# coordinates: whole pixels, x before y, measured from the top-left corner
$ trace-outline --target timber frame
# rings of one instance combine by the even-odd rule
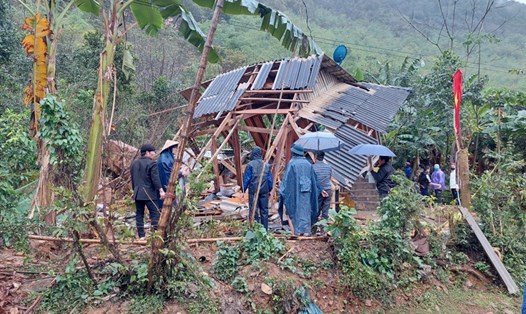
[[[196,154],[197,162],[201,161],[207,152],[212,155],[210,159],[215,175],[215,191],[224,183],[221,174],[221,166],[229,170],[239,186],[242,186],[243,173],[242,139],[249,135],[253,142],[263,150],[265,162],[270,163],[273,179],[276,184],[290,156],[290,146],[302,135],[309,132],[318,131],[321,127],[338,135],[338,125],[332,123],[320,123],[319,119],[310,118],[311,115],[323,116],[330,121],[334,121],[353,129],[369,139],[369,142],[379,143],[381,130],[363,122],[351,115],[334,117],[334,113],[324,107],[325,103],[331,102],[326,93],[337,91],[346,91],[351,87],[364,93],[370,89],[360,84],[331,59],[324,55],[310,57],[306,59],[298,58],[262,63],[244,67],[221,75],[212,80],[203,83],[197,110],[201,109],[200,113],[196,112],[189,137],[194,139],[190,146]],[[220,152],[227,147],[233,152],[232,162],[218,158]],[[205,144],[199,148],[195,140],[199,137],[205,137]],[[189,89],[179,92],[188,99]],[[322,103],[321,108],[311,107],[313,103]],[[398,103],[395,112],[402,103]],[[354,146],[351,142],[347,147]],[[403,99],[407,97],[408,91]]]

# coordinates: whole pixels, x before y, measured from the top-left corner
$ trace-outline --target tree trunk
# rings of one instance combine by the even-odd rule
[[[113,21],[107,26],[106,37],[106,43],[105,48],[101,55],[98,76],[99,74],[98,84],[93,103],[92,120],[90,126],[87,153],[87,159],[84,172],[83,189],[82,193],[84,202],[88,204],[93,202],[97,193],[99,183],[101,174],[102,156],[102,144],[105,122],[105,117],[107,102],[111,86],[110,82],[113,77],[112,73],[115,53],[115,35],[110,36],[117,33],[116,25],[118,25],[117,21]]]
[[[459,172],[458,176],[460,179],[460,190],[461,196],[460,194],[461,202],[462,206],[466,208],[471,209],[471,194],[469,185],[470,181],[469,174],[469,169],[468,148],[463,148],[459,150],[458,157],[458,172]]]
[[[184,153],[191,128],[194,113],[198,98],[199,91],[206,69],[209,53],[212,47],[213,40],[223,6],[224,0],[217,0],[211,24],[200,60],[199,66],[189,102],[186,111],[186,115],[181,128],[181,136],[179,146],[170,177],[158,227],[158,231],[160,237],[154,237],[148,271],[148,288],[150,289],[153,284],[153,276],[155,269],[158,276],[162,270],[161,263],[159,256],[159,250],[164,243],[166,245],[179,239],[166,236],[166,231],[168,226],[168,222],[172,221],[172,224],[177,224],[181,214],[176,215],[177,219],[170,220],[172,212],[172,205],[174,201],[178,176],[181,166]],[[184,211],[183,202],[184,194],[179,199],[177,211]]]
[[[44,143],[39,137],[34,137],[37,142],[39,163],[40,165],[38,185],[31,203],[31,210],[29,215],[29,219],[33,218],[35,210],[46,209],[53,203],[53,191],[51,183],[52,175],[50,168],[50,154]],[[56,213],[53,211],[45,215],[45,222],[54,225],[56,220]]]

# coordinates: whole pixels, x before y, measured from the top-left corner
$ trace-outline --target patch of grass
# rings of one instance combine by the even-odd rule
[[[242,293],[246,293],[249,291],[248,288],[248,284],[245,278],[243,277],[236,277],[232,282],[232,287],[238,292]]]
[[[145,296],[140,296],[135,298],[131,300],[130,304],[128,306],[128,310],[130,314],[134,314],[153,313],[151,314],[159,313],[163,310],[164,306],[164,301],[161,296],[153,295],[147,295]]]
[[[438,290],[430,290],[417,297],[409,304],[399,307],[390,309],[389,313],[397,314],[414,313],[456,313],[460,314],[483,313],[487,313],[491,312],[496,313],[520,313],[520,299],[511,297],[501,291],[493,290],[486,291],[474,290],[465,290],[462,288],[451,288],[447,294]]]

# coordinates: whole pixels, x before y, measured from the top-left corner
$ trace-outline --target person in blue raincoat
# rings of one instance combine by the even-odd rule
[[[318,205],[318,195],[322,189],[318,185],[316,175],[312,166],[304,156],[304,148],[300,145],[294,144],[291,149],[292,157],[287,166],[280,185],[279,192],[283,198],[286,212],[291,220],[296,235],[311,235],[312,224],[316,222],[317,216],[319,212]]]
[[[268,200],[269,202],[268,193],[272,190],[273,184],[272,174],[271,174],[269,165],[264,163],[262,159],[262,151],[260,147],[254,147],[251,153],[251,160],[245,170],[243,181],[243,193],[248,189],[249,197],[249,209],[250,217],[252,217],[252,212],[254,209],[254,202],[256,211],[254,217],[256,222],[261,223],[268,231]],[[255,203],[255,197],[257,193],[258,197]],[[258,192],[258,185],[260,186]]]
[[[157,164],[159,176],[163,190],[166,192],[174,162],[174,157],[177,151],[178,145],[179,144],[177,141],[167,140],[161,150],[161,152],[157,160]],[[183,164],[179,173],[178,178],[179,181],[183,180],[188,174],[189,170],[187,166]],[[159,200],[158,203],[159,209],[162,209],[163,205],[163,200]]]

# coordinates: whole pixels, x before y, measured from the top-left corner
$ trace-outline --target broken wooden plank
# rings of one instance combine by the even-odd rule
[[[505,284],[510,294],[514,294],[519,293],[518,287],[509,273],[501,261],[496,254],[493,248],[483,233],[478,224],[468,210],[462,206],[458,206],[460,211],[474,232],[477,238],[482,245],[485,251],[499,275]]]

